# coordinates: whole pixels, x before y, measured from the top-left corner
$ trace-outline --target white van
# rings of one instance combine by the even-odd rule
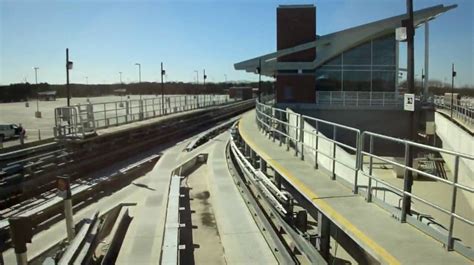
[[[0,141],[2,141],[5,139],[17,137],[19,137],[20,133],[20,131],[19,127],[15,124],[0,124]]]

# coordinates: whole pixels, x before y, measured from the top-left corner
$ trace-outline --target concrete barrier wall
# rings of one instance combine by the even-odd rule
[[[339,177],[352,184],[354,183],[355,170],[356,166],[356,155],[348,153],[342,148],[336,145],[336,159],[342,163],[336,162],[334,167],[336,176]],[[327,139],[329,138],[321,132],[318,132],[318,149],[320,152],[318,155],[318,165],[329,172],[333,172],[333,160],[329,157],[333,157],[334,143]],[[309,147],[316,148],[316,140],[315,129],[311,124],[304,120],[304,134],[303,139],[304,147],[303,147],[305,156],[314,162],[315,154],[315,150]],[[298,123],[299,115],[298,115],[290,109],[287,109],[288,114],[287,119],[291,126],[296,126]],[[299,137],[299,132],[295,128],[291,128],[288,134],[292,137]],[[298,152],[301,152],[301,145],[297,145]],[[364,182],[360,184],[366,183],[366,177]],[[344,165],[352,167],[350,168]]]
[[[442,148],[471,155],[473,155],[474,145],[474,137],[463,129],[451,121],[444,115],[437,112],[435,114],[436,133],[442,141]],[[458,178],[459,182],[472,187],[474,184],[474,161],[460,158]],[[454,157],[450,155],[444,155],[442,154],[447,166],[452,173],[454,170]]]

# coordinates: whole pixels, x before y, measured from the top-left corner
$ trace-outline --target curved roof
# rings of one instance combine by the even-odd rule
[[[318,36],[316,40],[311,42],[299,45],[261,56],[234,64],[235,70],[244,70],[248,72],[255,72],[259,64],[259,60],[261,60],[262,75],[273,76],[274,72],[278,70],[311,70],[315,69],[338,54],[376,37],[395,31],[396,28],[401,27],[402,20],[407,18],[406,14],[400,15],[377,21],[336,32],[322,36]],[[446,6],[442,5],[437,5],[431,7],[419,10],[414,13],[414,26],[417,27],[427,21],[434,19],[439,15],[449,10],[457,7],[457,5]],[[313,62],[277,62],[276,58],[286,55],[305,50],[315,48],[317,56]]]

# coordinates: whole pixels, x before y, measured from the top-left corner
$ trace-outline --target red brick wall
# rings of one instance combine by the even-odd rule
[[[277,7],[277,50],[294,47],[295,46],[313,41],[316,39],[316,11],[315,7],[294,8],[294,7],[289,8],[281,7]],[[313,61],[316,55],[315,49],[311,49],[278,58],[278,61]]]
[[[316,40],[316,10],[314,6],[308,7],[277,7],[277,50],[289,48]],[[294,102],[315,103],[315,74],[277,74],[276,81],[277,102]],[[311,49],[292,54],[278,58],[278,62],[312,62],[316,57],[316,48]]]
[[[288,103],[292,102],[311,103],[315,102],[315,75],[298,75],[277,75],[276,86],[277,102],[284,102]]]

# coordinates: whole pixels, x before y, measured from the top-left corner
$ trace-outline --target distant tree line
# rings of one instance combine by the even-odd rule
[[[71,97],[93,97],[118,94],[115,91],[119,89],[126,89],[125,94],[135,95],[142,94],[161,94],[161,83],[151,82],[141,82],[143,83],[123,84],[70,84],[70,89]],[[22,83],[12,84],[6,86],[0,86],[0,102],[16,102],[36,98],[38,92],[51,91],[57,91],[57,97],[67,97],[67,91],[66,85],[54,85],[46,83],[34,84]],[[245,86],[258,87],[258,82],[243,82],[213,83],[199,84],[179,82],[168,82],[164,84],[164,94],[226,94],[228,88],[234,86]],[[266,81],[262,83],[262,90],[267,91],[271,91],[274,82]]]
[[[123,84],[70,84],[71,97],[93,97],[118,94],[114,91],[120,89],[125,89],[127,94],[133,95],[144,94],[161,94],[161,84],[154,82],[141,82],[143,83]],[[57,97],[67,97],[67,92],[66,85],[54,85],[46,83],[41,83],[37,85],[26,83],[19,83],[6,86],[0,86],[0,102],[13,102],[24,101],[36,98],[38,92],[51,91],[57,91]],[[201,84],[178,82],[168,82],[164,84],[164,94],[226,94],[228,88],[234,86],[243,86],[258,87],[258,82],[239,82],[217,83],[208,83],[205,85]],[[447,92],[451,92],[451,84],[444,83],[438,80],[429,80],[429,92],[436,95],[442,95]],[[469,96],[474,97],[474,87],[466,86],[461,87],[455,87],[455,92],[465,96]],[[268,93],[273,91],[274,81],[262,81],[262,93]],[[419,95],[422,91],[422,82],[416,79],[415,84],[415,93]],[[406,88],[406,80],[398,85],[403,88]]]
[[[434,79],[429,81],[429,92],[430,94],[439,95],[444,95],[444,93],[451,93],[451,83],[445,83],[439,80]],[[454,93],[458,93],[463,96],[465,96],[474,97],[474,86],[470,86],[466,85],[460,87],[456,86],[456,82],[454,88]],[[421,94],[423,90],[423,83],[419,80],[415,80],[415,94]],[[407,81],[402,81],[404,82],[400,82],[399,86],[406,89],[407,87]]]

